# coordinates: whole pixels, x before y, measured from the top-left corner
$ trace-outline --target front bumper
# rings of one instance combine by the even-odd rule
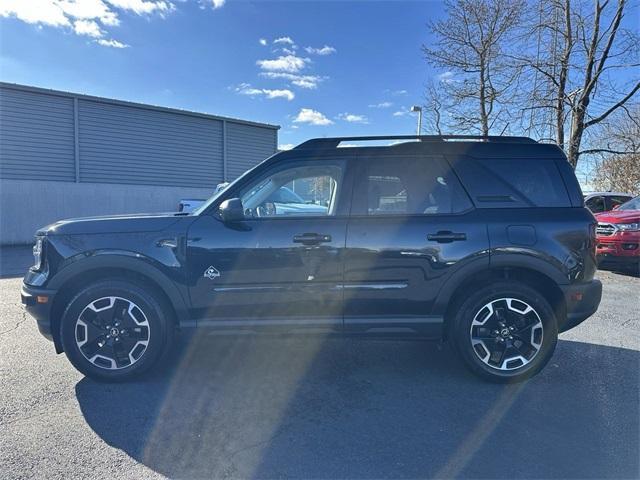
[[[597,278],[590,282],[561,286],[565,298],[567,313],[566,319],[559,327],[559,332],[564,332],[578,325],[588,318],[596,312],[600,303],[602,295],[602,284]]]
[[[606,259],[614,259],[620,261],[636,262],[640,260],[640,235],[636,232],[628,232],[609,236],[598,236],[596,253],[599,260]]]
[[[57,336],[54,336],[52,330],[51,311],[56,291],[44,289],[24,284],[21,291],[21,301],[28,313],[35,318],[40,333],[48,339],[54,341]]]

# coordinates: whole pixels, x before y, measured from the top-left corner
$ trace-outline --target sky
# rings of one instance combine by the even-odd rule
[[[428,68],[420,48],[428,39],[427,22],[444,15],[443,3],[432,1],[323,1],[159,0],[0,0],[0,80],[16,83],[177,108],[280,125],[279,143],[284,149],[313,137],[415,133],[416,116],[408,111],[413,104],[422,104],[425,82],[441,73]]]

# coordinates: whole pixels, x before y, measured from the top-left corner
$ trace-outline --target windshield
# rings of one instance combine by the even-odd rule
[[[640,210],[640,196],[639,196],[621,205],[618,209],[619,210]]]
[[[284,186],[272,193],[268,200],[274,203],[289,204],[303,204],[306,202],[301,197],[290,189]]]

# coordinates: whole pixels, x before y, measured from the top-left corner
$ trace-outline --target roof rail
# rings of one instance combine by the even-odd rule
[[[488,136],[466,135],[392,135],[388,136],[376,136],[342,137],[318,138],[308,140],[295,147],[295,149],[322,148],[337,148],[341,142],[348,141],[370,141],[393,140],[411,140],[427,142],[465,141],[484,142],[493,143],[534,144],[538,142],[528,137],[508,136]]]

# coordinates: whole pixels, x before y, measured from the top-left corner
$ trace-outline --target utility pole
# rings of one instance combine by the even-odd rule
[[[421,136],[422,122],[422,107],[417,105],[415,105],[411,107],[411,112],[418,112],[417,129],[417,136]]]

